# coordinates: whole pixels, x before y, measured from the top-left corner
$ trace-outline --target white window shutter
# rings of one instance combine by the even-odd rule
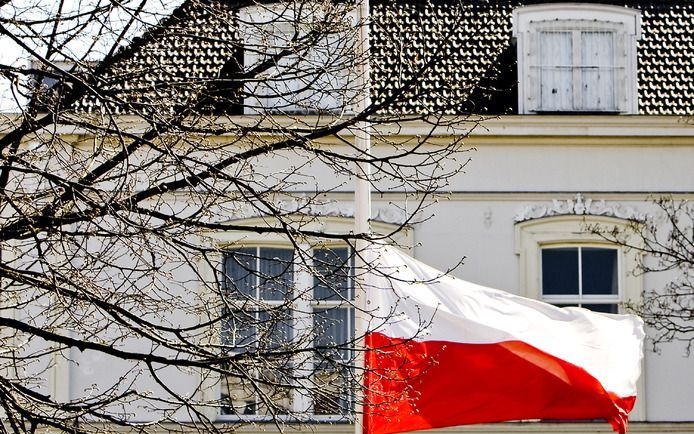
[[[572,32],[554,31],[540,33],[540,110],[545,111],[571,111],[574,105],[572,72],[573,68],[572,51]]]
[[[607,31],[582,31],[580,35],[581,64],[580,69],[580,101],[578,107],[583,111],[616,111],[615,98],[615,48],[614,33]]]
[[[636,79],[636,70],[630,66],[630,58],[629,45],[635,46],[635,41],[632,41],[632,36],[622,32],[617,32],[614,37],[615,53],[614,59],[615,63],[614,84],[615,110],[622,112],[636,111],[630,107],[630,97],[636,99],[635,81]]]
[[[526,111],[532,112],[540,109],[540,73],[539,46],[539,40],[537,32],[527,32],[522,35],[525,40],[525,44],[527,47],[527,52],[520,54],[525,56],[526,73],[520,76],[520,86],[524,86],[525,102]]]

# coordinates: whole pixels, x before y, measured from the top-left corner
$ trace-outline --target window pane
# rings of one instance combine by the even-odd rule
[[[242,351],[254,346],[255,342],[257,317],[255,312],[251,311],[233,310],[224,313],[222,322],[221,339],[222,344],[230,347],[234,347],[234,350]]]
[[[591,248],[582,248],[582,270],[583,294],[592,295],[596,294],[609,295],[616,295],[618,292],[618,280],[617,249]]]
[[[567,111],[573,109],[573,87],[572,34],[568,32],[540,32],[540,73],[541,111]]]
[[[292,342],[292,310],[281,308],[264,311],[258,313],[258,324],[257,328],[258,332],[257,341],[260,349],[275,349],[286,346]]]
[[[330,309],[314,309],[314,345],[321,348],[317,352],[315,363],[313,379],[317,386],[313,393],[313,413],[318,414],[346,414],[351,410],[352,402],[352,387],[350,351],[346,348],[353,337],[352,331],[354,319],[353,309],[345,308],[334,308]]]
[[[286,414],[291,407],[292,373],[291,359],[284,353],[274,356],[268,353],[259,358],[255,357],[254,352],[265,352],[284,349],[291,341],[292,311],[285,309],[276,308],[262,311],[233,311],[223,323],[222,336],[222,343],[233,347],[233,352],[249,352],[249,358],[239,359],[238,363],[247,365],[243,371],[248,372],[249,378],[241,376],[223,376],[222,381],[222,398],[225,404],[222,408],[222,414],[233,415],[253,415]]]
[[[578,248],[549,248],[542,250],[542,295],[557,295],[578,294]]]
[[[255,297],[255,283],[257,282],[256,273],[257,269],[256,260],[256,248],[244,248],[242,249],[237,249],[226,252],[225,261],[225,288],[227,289],[229,296],[236,298]]]
[[[281,366],[277,368],[258,369],[259,372],[257,377],[260,384],[259,389],[263,396],[259,399],[257,412],[260,414],[287,414],[291,408],[292,404],[292,378],[291,369],[286,366]],[[285,362],[289,360],[289,357],[284,357]]]
[[[287,414],[292,407],[291,378],[286,375],[288,371],[286,367],[270,368],[262,368],[251,362],[247,369],[248,377],[242,376],[224,376],[222,380],[222,390],[221,397],[225,403],[221,410],[222,415],[260,415]]]
[[[319,351],[323,356],[345,362],[349,362],[349,352],[343,347],[347,346],[352,337],[352,309],[344,308],[332,308],[330,309],[314,309],[314,344],[319,347],[325,347]]]
[[[316,271],[314,278],[314,298],[317,300],[349,300],[352,295],[350,289],[351,282],[349,274],[351,267],[351,261],[348,248],[336,248],[332,249],[318,249],[314,251],[314,267]]]
[[[284,300],[290,291],[293,284],[293,250],[289,249],[269,248],[261,248],[259,251],[260,275],[259,298],[263,300]]]
[[[583,110],[615,110],[614,85],[614,40],[612,32],[581,32],[581,65],[582,79],[581,94]]]
[[[317,385],[312,395],[313,407],[313,413],[317,415],[335,415],[348,414],[352,408],[352,401],[351,372],[349,368],[344,366],[337,366],[327,362],[323,362],[318,364],[314,372],[313,382]]]
[[[235,351],[274,349],[291,343],[292,337],[292,311],[284,308],[276,308],[262,311],[256,310],[230,310],[230,313],[224,315],[222,322],[221,343],[230,347]]]
[[[221,396],[225,403],[221,410],[222,414],[229,415],[249,415],[256,414],[256,397],[254,391],[252,379],[243,378],[237,377],[223,376],[221,386],[222,392]]]
[[[618,304],[582,304],[582,307],[589,309],[593,311],[605,313],[618,313]]]

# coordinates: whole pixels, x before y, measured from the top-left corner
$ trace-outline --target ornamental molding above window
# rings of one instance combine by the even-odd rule
[[[641,221],[645,220],[646,214],[632,207],[628,207],[618,203],[609,203],[604,200],[594,200],[590,198],[585,198],[583,194],[579,193],[572,199],[564,200],[554,199],[550,203],[529,205],[517,211],[514,220],[516,222],[522,222],[530,220],[548,217],[566,215],[587,215],[613,217],[628,220],[634,220]]]
[[[329,217],[354,218],[354,207],[352,203],[346,203],[334,201],[329,201],[319,202],[314,199],[298,197],[293,199],[280,200],[275,203],[276,210],[283,213],[290,214],[303,215],[315,217]],[[373,206],[372,211],[371,220],[397,225],[413,223],[411,217],[408,221],[408,215],[406,211],[396,206],[378,207]],[[234,212],[229,220],[239,220],[265,216],[256,206],[242,205]]]
[[[513,35],[517,40],[518,70],[518,94],[519,110],[520,114],[541,113],[612,113],[633,114],[637,113],[636,41],[641,38],[641,26],[640,11],[623,7],[598,4],[561,3],[526,6],[515,9],[513,13]]]

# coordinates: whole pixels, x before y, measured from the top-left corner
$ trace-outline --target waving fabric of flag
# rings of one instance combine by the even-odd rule
[[[501,291],[480,286],[446,275],[390,247],[375,248],[377,272],[371,281],[368,300],[373,316],[367,336],[364,429],[365,434],[385,434],[456,425],[532,419],[603,419],[609,421],[617,432],[624,433],[627,427],[627,417],[636,400],[636,383],[640,374],[644,332],[642,320],[632,315],[601,314],[580,308],[561,308]]]

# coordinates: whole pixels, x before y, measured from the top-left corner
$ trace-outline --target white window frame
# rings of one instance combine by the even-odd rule
[[[604,111],[608,113],[636,114],[638,110],[636,41],[641,38],[641,18],[640,11],[623,7],[597,4],[561,3],[563,4],[544,4],[521,7],[513,10],[513,35],[517,41],[518,85],[518,105],[520,114],[529,114],[550,111],[563,111],[551,108],[543,110],[541,95],[541,78],[538,72],[541,33],[551,31],[572,32],[572,81],[574,106],[568,112],[597,112]],[[612,65],[614,71],[613,110],[602,110],[586,107],[581,101],[581,87],[580,41],[580,33],[592,31],[608,32],[614,35],[614,53]],[[618,74],[621,69],[624,73]]]
[[[349,247],[343,242],[322,240],[319,244],[307,238],[294,247],[281,233],[268,233],[260,234],[251,231],[245,232],[236,230],[229,232],[216,231],[203,234],[219,252],[211,258],[221,267],[224,260],[224,251],[236,248],[249,247],[299,248],[308,258],[312,258],[313,247],[326,248],[338,248]],[[297,216],[302,229],[306,231],[337,234],[353,234],[354,222],[353,218],[326,216]],[[349,415],[314,415],[310,398],[297,392],[292,401],[292,413],[305,416],[305,420],[296,420],[295,416],[277,415],[275,419],[291,422],[328,422],[349,421]],[[375,221],[371,221],[371,228],[374,234],[393,234],[393,242],[400,246],[412,248],[414,244],[413,229],[405,227],[396,232],[399,225]],[[206,414],[210,419],[222,422],[271,422],[273,417],[262,415],[250,415],[246,416],[224,415],[214,409],[206,409]],[[209,401],[218,400],[222,393],[220,378],[209,375],[202,379],[201,398]],[[324,300],[320,301],[302,299],[297,301],[300,305],[296,305],[296,311],[305,312],[309,309],[334,307],[338,302]],[[214,282],[218,280],[219,270],[210,266],[210,262],[199,260],[198,267],[201,278],[206,282]],[[306,290],[314,286],[313,275],[307,271],[294,268],[294,280],[299,288]],[[230,221],[235,227],[246,226],[250,228],[268,226],[268,220],[261,217]],[[219,293],[201,284],[202,298],[212,300]],[[299,321],[305,321],[304,317],[295,319]]]
[[[245,242],[241,245],[237,244],[229,245],[227,250],[233,250],[237,248],[254,248],[257,255],[260,249],[269,248],[281,249],[291,251],[301,250],[307,259],[301,263],[309,267],[314,265],[312,261],[313,254],[317,249],[350,248],[343,243],[320,243],[320,245],[313,245],[307,242],[294,247],[288,243],[278,243],[274,242],[266,243],[260,241],[253,243]],[[323,300],[319,301],[298,296],[291,304],[293,315],[291,319],[294,327],[313,327],[313,315],[304,314],[317,309],[327,309],[340,306],[345,309],[353,309],[348,307],[344,307],[342,302],[335,300]],[[291,397],[291,412],[295,414],[306,415],[308,420],[326,422],[347,420],[349,414],[314,414],[312,398],[298,390],[295,390]],[[296,262],[293,266],[293,282],[299,294],[309,294],[314,285],[313,275],[302,268]],[[269,420],[271,416],[260,414],[245,415],[241,417],[234,415],[219,414],[218,420],[223,421],[227,420],[260,421]],[[259,299],[263,305],[272,306],[283,306],[283,300],[275,300]],[[226,252],[222,253],[222,265],[226,257]],[[349,290],[353,293],[354,289],[352,285]],[[350,272],[350,285],[353,277]]]
[[[542,291],[541,252],[544,247],[577,246],[614,248],[618,250],[619,284],[618,291],[621,303],[638,301],[643,291],[643,275],[637,272],[640,254],[636,249],[627,249],[607,241],[598,234],[592,233],[588,228],[597,227],[610,230],[614,228],[627,236],[626,243],[635,246],[641,245],[634,234],[626,230],[630,222],[619,218],[593,215],[562,215],[528,220],[515,224],[514,250],[519,258],[520,295],[530,298],[542,300]],[[644,360],[642,364],[642,374],[637,383],[639,397],[628,418],[633,421],[646,421],[646,388]]]
[[[540,246],[540,256],[544,249],[561,248],[578,248],[578,294],[565,294],[547,295],[542,292],[544,285],[542,278],[543,266],[541,256],[540,259],[540,299],[548,303],[561,305],[566,304],[575,304],[581,306],[585,304],[614,304],[619,305],[622,301],[624,294],[624,287],[622,279],[623,269],[621,250],[616,246],[609,244],[600,244],[593,242],[579,242],[575,243],[554,243],[544,244]],[[584,295],[582,289],[583,285],[582,280],[582,248],[597,248],[613,250],[617,252],[617,263],[618,283],[617,294],[596,294]]]

